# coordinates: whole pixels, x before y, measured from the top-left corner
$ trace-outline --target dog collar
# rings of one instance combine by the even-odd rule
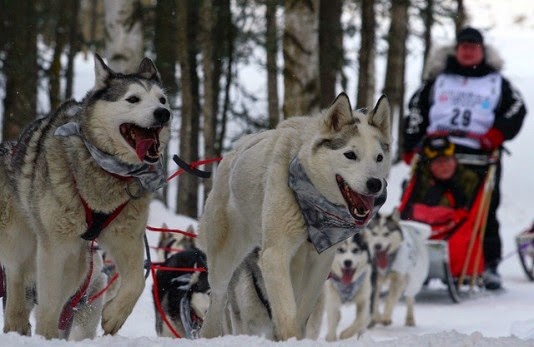
[[[155,165],[141,164],[129,164],[118,160],[113,156],[100,150],[87,140],[83,135],[79,124],[75,122],[70,122],[56,128],[54,136],[66,137],[71,136],[77,136],[82,139],[87,149],[93,158],[102,169],[112,174],[124,177],[134,177],[144,189],[154,192],[163,186],[166,182],[164,175],[163,165],[160,160]]]
[[[359,232],[361,228],[355,226],[354,218],[350,214],[347,209],[343,206],[336,205],[327,200],[314,186],[306,174],[298,158],[296,156],[291,162],[289,168],[289,176],[288,185],[294,192],[296,198],[308,227],[308,237],[316,249],[318,254],[338,243],[345,240]],[[375,199],[375,205],[372,212],[373,217],[386,199],[386,189],[384,189],[384,193]]]

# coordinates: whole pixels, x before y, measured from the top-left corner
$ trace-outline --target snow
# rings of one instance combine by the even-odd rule
[[[534,206],[531,202],[530,188],[534,186],[534,176],[530,170],[531,151],[534,146],[534,118],[527,116],[523,129],[517,138],[506,144],[512,155],[504,157],[504,170],[502,182],[502,200],[499,212],[504,260],[500,267],[505,289],[499,293],[483,292],[476,293],[459,304],[453,304],[442,286],[438,285],[418,295],[415,310],[416,327],[403,327],[405,308],[403,301],[395,309],[392,326],[387,327],[377,326],[357,338],[336,342],[335,346],[406,346],[410,345],[449,346],[534,346],[534,312],[531,307],[534,300],[534,283],[529,282],[520,266],[514,243],[515,236],[530,225],[534,219]],[[530,43],[534,41],[534,8],[529,0],[508,0],[504,2],[487,0],[467,0],[465,5],[472,12],[473,26],[486,28],[486,42],[498,47],[506,63],[504,73],[521,92],[530,110],[534,109],[534,70],[531,66],[532,47]],[[323,330],[318,341],[299,341],[293,340],[276,344],[259,337],[231,336],[208,340],[177,340],[156,337],[154,325],[154,312],[151,292],[152,281],[149,276],[143,294],[123,327],[116,336],[103,336],[100,328],[97,338],[76,343],[57,340],[47,341],[38,336],[22,337],[14,333],[0,334],[0,346],[129,346],[215,346],[219,347],[243,345],[264,346],[323,346],[332,345],[324,340],[326,330],[323,323]],[[149,226],[159,227],[164,222],[171,228],[185,229],[194,221],[189,218],[171,214],[160,202],[152,202]],[[387,213],[399,202],[401,181],[408,176],[408,167],[402,163],[392,168],[388,187],[389,198],[382,210]],[[81,97],[93,83],[92,62],[90,57],[88,62],[80,59],[79,63],[89,67],[81,70],[76,87],[77,98]],[[346,327],[354,317],[355,308],[347,305],[342,312],[341,328]],[[418,77],[410,76],[407,91],[410,95],[417,86]],[[155,245],[158,237],[157,233],[148,232],[149,244]],[[441,34],[443,40],[453,40],[452,34]],[[418,74],[420,65],[408,70]],[[3,317],[0,313],[0,325],[3,325]]]

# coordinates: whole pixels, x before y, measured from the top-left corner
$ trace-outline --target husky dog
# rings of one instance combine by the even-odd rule
[[[240,140],[233,151],[225,155],[218,168],[199,226],[199,245],[206,253],[210,271],[208,275],[211,291],[209,311],[201,331],[202,337],[215,337],[223,334],[223,320],[229,283],[235,270],[249,253],[259,246],[259,263],[272,316],[274,340],[286,340],[292,337],[303,338],[307,321],[315,307],[330,269],[335,251],[333,246],[360,231],[384,202],[386,194],[386,180],[390,166],[390,109],[386,98],[382,97],[373,110],[367,114],[352,110],[348,97],[342,92],[326,111],[311,117],[293,117],[281,123],[276,129],[245,137]]]
[[[206,272],[196,272],[187,270],[158,270],[156,276],[156,284],[153,288],[155,314],[156,318],[156,331],[158,336],[169,337],[174,337],[175,335],[164,320],[166,318],[174,330],[182,337],[197,338],[199,330],[205,317],[209,302],[209,286]],[[171,255],[162,266],[179,269],[206,268],[206,257],[201,251],[195,248],[191,248]],[[157,300],[159,301],[162,312],[159,311]],[[155,295],[157,289],[157,298]]]
[[[165,183],[160,155],[169,138],[170,108],[160,82],[159,74],[150,58],[143,59],[136,74],[126,75],[114,72],[96,55],[95,62],[95,86],[81,102],[67,101],[54,113],[31,123],[23,132],[18,142],[1,144],[0,155],[3,164],[0,169],[0,262],[6,268],[7,300],[4,318],[4,331],[30,335],[29,307],[26,296],[27,288],[36,287],[38,305],[36,311],[36,333],[49,339],[58,337],[58,323],[62,309],[71,296],[81,288],[90,271],[90,240],[98,239],[99,246],[112,258],[120,275],[120,287],[115,297],[105,304],[102,314],[102,328],[106,334],[116,334],[131,312],[144,287],[143,269],[144,257],[143,240],[152,193]]]
[[[271,308],[267,296],[264,282],[261,270],[258,264],[259,258],[260,248],[258,247],[245,258],[243,262],[235,271],[229,284],[227,299],[226,313],[224,317],[223,333],[235,335],[252,335],[261,336],[271,340],[274,338],[273,334],[272,315]],[[316,340],[319,335],[323,312],[324,308],[323,303],[323,297],[321,296],[316,308],[308,320],[306,328],[306,338]]]
[[[356,316],[354,322],[340,334],[340,339],[346,339],[358,334],[362,334],[371,321],[370,311],[371,307],[371,295],[372,291],[371,280],[372,271],[371,256],[367,245],[360,234],[357,234],[339,245],[332,265],[331,275],[325,286],[325,307],[327,319],[327,329],[326,341],[333,341],[337,339],[337,329],[340,319],[340,309],[343,304],[356,304]]]
[[[393,310],[403,293],[406,301],[407,309],[405,321],[405,326],[415,326],[414,311],[415,296],[421,289],[428,275],[429,263],[428,251],[425,242],[430,234],[430,227],[425,224],[407,221],[401,221],[399,215],[397,211],[387,216],[378,216],[365,228],[365,235],[374,258],[377,279],[376,286],[373,290],[373,324],[378,323],[390,326]],[[383,285],[389,281],[388,293],[385,302],[383,316],[379,311],[379,298]]]
[[[157,250],[158,261],[164,262],[171,256],[177,252],[193,248],[195,248],[195,242],[194,238],[186,236],[182,234],[173,232],[161,232],[159,235]],[[186,231],[187,232],[192,234],[196,234],[193,225],[189,225]],[[166,229],[169,228],[164,222],[161,228]]]

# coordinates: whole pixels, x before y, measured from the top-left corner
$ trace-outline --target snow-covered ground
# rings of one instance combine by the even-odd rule
[[[401,302],[394,313],[393,324],[388,327],[379,326],[368,331],[359,339],[355,338],[330,344],[324,341],[325,330],[318,341],[290,341],[276,345],[291,346],[409,346],[534,346],[534,282],[529,282],[520,266],[515,250],[514,237],[534,221],[534,206],[531,195],[534,184],[532,147],[534,149],[534,119],[528,115],[523,128],[517,139],[506,144],[512,155],[504,157],[504,173],[502,185],[502,203],[499,211],[504,260],[500,268],[504,283],[504,291],[497,293],[479,293],[459,304],[452,304],[443,288],[425,292],[418,296],[415,310],[416,328],[403,327],[405,307]],[[471,10],[474,27],[491,28],[486,35],[486,41],[498,48],[506,62],[504,73],[521,91],[530,111],[534,110],[534,69],[532,65],[534,34],[534,7],[530,0],[508,0],[504,2],[488,0],[465,0],[466,6]],[[255,337],[226,337],[209,340],[177,340],[156,337],[154,326],[154,310],[150,291],[152,282],[149,276],[145,290],[131,315],[116,337],[105,336],[76,343],[56,340],[48,342],[37,336],[23,337],[13,333],[0,335],[0,346],[150,346],[234,346],[238,345],[275,346],[273,342]],[[154,201],[151,210],[149,225],[158,227],[164,222],[172,228],[186,228],[192,220],[168,212],[160,203]],[[382,211],[388,212],[398,203],[400,194],[400,182],[407,177],[408,168],[402,163],[393,168],[389,182],[389,198]],[[77,89],[78,97],[82,97],[92,83],[92,62],[90,68],[79,71]],[[353,307],[345,307],[342,315],[341,326],[347,326],[351,321],[355,312]],[[410,77],[408,88],[408,94],[415,90],[417,77]],[[158,235],[148,231],[149,242],[155,246]],[[451,36],[438,31],[437,35],[452,41]],[[407,71],[421,71],[419,65]],[[3,317],[0,313],[0,325],[3,325]]]

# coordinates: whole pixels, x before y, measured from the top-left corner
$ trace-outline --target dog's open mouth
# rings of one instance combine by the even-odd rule
[[[389,247],[388,247],[384,250],[377,250],[376,252],[376,256],[377,266],[378,268],[383,270],[388,268],[389,264],[389,257],[388,253]]]
[[[342,268],[342,275],[341,282],[344,284],[349,284],[352,282],[354,274],[355,274],[356,270],[357,269],[351,268]]]
[[[120,127],[120,131],[123,137],[135,151],[139,159],[142,161],[150,163],[154,163],[158,161],[160,157],[160,145],[159,134],[162,129],[161,127],[145,128],[140,127],[131,123],[123,123]]]
[[[352,190],[348,184],[340,175],[336,175],[336,180],[339,187],[340,191],[346,202],[348,206],[349,211],[355,220],[358,226],[364,226],[368,221],[371,215],[371,212],[374,206],[374,197],[360,194]]]

